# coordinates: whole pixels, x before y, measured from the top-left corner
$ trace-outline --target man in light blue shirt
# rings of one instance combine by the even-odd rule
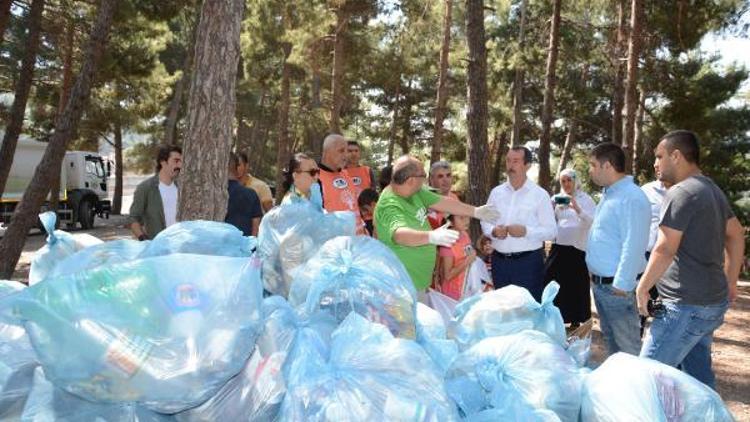
[[[646,267],[645,253],[648,245],[651,207],[647,197],[633,181],[632,177],[625,174],[625,154],[619,146],[611,143],[596,145],[589,155],[589,170],[591,181],[605,189],[597,208],[593,223],[589,233],[586,255],[586,262],[591,274],[595,304],[599,315],[601,328],[611,354],[621,351],[638,355],[641,347],[640,322],[634,292],[637,282],[637,277]]]

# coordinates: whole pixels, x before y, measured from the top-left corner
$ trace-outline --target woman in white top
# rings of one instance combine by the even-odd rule
[[[589,274],[585,260],[585,253],[588,234],[595,212],[596,205],[591,197],[580,189],[580,182],[575,171],[571,169],[566,169],[561,172],[560,177],[561,192],[552,197],[552,205],[554,209],[557,226],[557,236],[545,265],[545,281],[556,280],[560,286],[560,290],[555,300],[555,304],[560,310],[564,321],[574,327],[588,320],[591,316]]]

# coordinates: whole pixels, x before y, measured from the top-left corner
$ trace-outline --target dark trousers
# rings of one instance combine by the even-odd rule
[[[544,270],[544,261],[543,250],[541,248],[518,257],[504,257],[495,250],[492,255],[492,268],[493,284],[496,289],[504,287],[508,285],[514,285],[525,288],[529,291],[536,301],[540,302],[543,290]]]
[[[545,285],[554,280],[560,285],[559,294],[555,297],[554,304],[559,308],[565,323],[582,323],[588,320],[591,316],[590,282],[588,269],[585,260],[585,253],[572,246],[553,244],[548,258],[545,264],[546,268],[545,275]]]

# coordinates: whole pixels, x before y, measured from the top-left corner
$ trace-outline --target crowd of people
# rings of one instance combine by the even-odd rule
[[[639,187],[625,171],[625,154],[620,146],[609,143],[599,144],[588,153],[588,174],[592,183],[602,188],[598,202],[581,189],[581,174],[574,169],[562,170],[558,176],[560,192],[551,196],[528,177],[533,157],[529,148],[511,147],[505,158],[506,181],[492,190],[485,205],[466,205],[452,189],[455,182],[449,162],[434,162],[427,173],[420,159],[403,155],[376,177],[372,169],[360,163],[360,144],[336,133],[325,136],[320,162],[305,153],[295,153],[284,170],[283,201],[311,201],[327,212],[350,211],[356,215],[357,234],[376,237],[393,251],[410,275],[420,301],[429,305],[432,291],[456,300],[513,284],[525,288],[539,302],[545,285],[554,279],[561,287],[555,301],[566,324],[574,328],[590,319],[592,295],[609,353],[621,351],[651,358],[678,367],[713,388],[714,384],[710,350],[713,332],[722,324],[725,312],[737,295],[737,282],[744,253],[744,231],[720,188],[700,171],[700,142],[693,132],[678,130],[662,136],[655,151],[656,180]],[[181,168],[181,149],[165,145],[157,154],[157,174],[138,185],[130,212],[134,237],[145,241],[177,220],[177,177]],[[227,223],[233,224],[246,235],[257,236],[260,218],[274,206],[269,186],[249,174],[246,154],[232,154],[229,163]],[[482,237],[471,240],[468,229],[472,218],[480,221]],[[643,331],[649,315],[652,319],[646,336]]]

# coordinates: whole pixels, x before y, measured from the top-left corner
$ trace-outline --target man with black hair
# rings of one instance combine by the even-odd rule
[[[130,227],[133,234],[139,241],[151,239],[167,227],[176,222],[178,197],[178,188],[175,180],[180,172],[182,164],[182,152],[180,147],[172,145],[165,145],[158,149],[156,160],[156,174],[140,183],[136,188],[133,201],[129,213],[131,221]]]
[[[586,263],[591,274],[593,295],[600,320],[600,326],[610,354],[621,351],[638,356],[641,347],[640,324],[634,293],[637,277],[646,266],[645,254],[648,243],[651,206],[646,196],[634,182],[633,177],[625,174],[625,155],[622,148],[612,143],[604,143],[596,146],[589,154],[589,174],[593,183],[604,188],[588,237],[586,252]]]
[[[263,213],[267,212],[274,206],[274,199],[270,187],[262,180],[249,173],[249,162],[247,154],[244,152],[240,152],[236,154],[239,161],[239,165],[237,170],[238,174],[238,180],[243,186],[252,190],[256,193],[260,200]]]
[[[239,181],[241,174],[241,167],[240,160],[237,154],[230,153],[228,169],[228,198],[227,213],[225,217],[225,222],[233,225],[243,232],[244,236],[257,236],[260,220],[263,214],[259,197],[254,190],[244,187]]]
[[[678,130],[666,134],[660,141],[655,152],[655,167],[660,180],[673,185],[667,192],[662,206],[658,236],[645,272],[641,278],[636,291],[639,313],[648,315],[649,289],[655,285],[663,302],[663,311],[655,315],[640,355],[674,366],[681,366],[682,370],[711,387],[715,387],[715,378],[711,366],[711,348],[713,333],[722,323],[727,307],[737,298],[737,283],[744,252],[744,229],[732,211],[726,196],[712,180],[702,174],[699,165],[699,139],[693,132]]]
[[[361,154],[361,149],[359,143],[353,140],[347,140],[347,162],[346,169],[352,181],[355,190],[358,196],[363,190],[374,188],[375,179],[373,170],[369,167],[360,164]]]
[[[544,278],[544,241],[553,240],[557,234],[557,225],[549,194],[526,176],[531,166],[532,157],[530,150],[521,146],[511,148],[506,155],[506,173],[509,180],[494,188],[490,193],[487,204],[492,205],[500,211],[501,217],[494,221],[483,221],[481,225],[484,235],[491,239],[494,250],[491,257],[494,288],[501,288],[511,284],[526,288],[537,301],[541,301]]]

